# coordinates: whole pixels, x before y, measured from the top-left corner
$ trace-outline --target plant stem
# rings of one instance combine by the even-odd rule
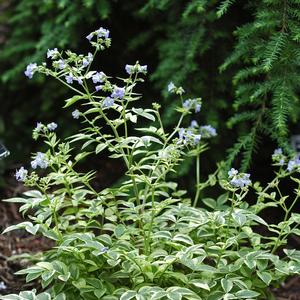
[[[193,204],[193,207],[196,207],[197,205],[200,194],[200,154],[197,154],[196,159],[196,192]]]

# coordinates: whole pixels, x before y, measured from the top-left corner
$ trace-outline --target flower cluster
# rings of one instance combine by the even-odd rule
[[[181,95],[184,93],[184,89],[181,87],[176,87],[173,82],[169,82],[167,89],[169,93],[175,93]]]
[[[35,169],[38,167],[43,168],[41,169],[45,169],[47,168],[49,163],[48,162],[46,155],[46,154],[39,152],[37,152],[37,154],[34,160],[32,161],[31,162],[31,166],[34,170]]]
[[[56,48],[52,49],[48,49],[47,54],[47,58],[49,58],[54,59],[58,57],[59,53],[58,49]]]
[[[203,138],[208,138],[215,137],[217,134],[216,129],[210,125],[203,125],[205,126],[200,126],[200,134],[201,134]]]
[[[287,166],[287,170],[290,172],[295,170],[298,169],[299,169],[300,165],[300,158],[298,157],[296,157],[290,160],[289,161]]]
[[[93,59],[93,55],[92,53],[88,53],[88,54],[87,56],[83,58],[82,63],[82,65],[84,68],[88,66],[92,63]]]
[[[141,73],[146,74],[147,72],[147,65],[142,66],[137,63],[134,65],[132,65],[126,64],[125,69],[128,74],[131,75],[135,73]]]
[[[105,28],[101,27],[99,29],[95,31],[90,33],[90,34],[85,37],[90,41],[92,40],[94,36],[97,36],[97,38],[103,38],[108,39],[110,33],[108,29],[103,29]]]
[[[53,131],[59,126],[54,122],[52,122],[48,124],[47,127],[49,131]]]
[[[125,94],[125,88],[115,86],[113,91],[111,95],[112,98],[116,98],[123,99],[123,98]]]
[[[102,108],[108,108],[113,106],[114,104],[114,99],[110,97],[106,97],[103,101],[102,104]]]
[[[235,188],[243,188],[248,186],[251,184],[250,175],[251,174],[245,173],[239,173],[236,169],[232,168],[228,171],[228,175],[230,180],[230,184]]]
[[[28,174],[28,170],[26,170],[23,166],[18,170],[16,171],[15,176],[15,177],[17,181],[21,181],[24,182]]]
[[[24,73],[29,79],[31,79],[36,71],[38,70],[38,67],[36,63],[30,63],[29,66],[28,64]]]
[[[196,114],[197,113],[200,112],[201,108],[201,98],[198,98],[194,99],[188,99],[183,102],[183,108],[184,108],[189,111],[189,110],[194,109]]]
[[[180,128],[179,133],[179,138],[177,143],[179,144],[190,145],[194,146],[198,144],[200,144],[199,143],[201,139],[201,135],[196,133],[196,135],[190,128],[184,129],[186,128]]]
[[[275,164],[281,166],[283,166],[286,160],[286,156],[283,153],[282,149],[280,148],[276,149],[275,149],[274,153],[272,155],[272,159]]]

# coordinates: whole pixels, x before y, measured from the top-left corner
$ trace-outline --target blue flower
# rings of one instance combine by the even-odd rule
[[[189,109],[191,108],[192,104],[192,100],[190,99],[188,99],[184,101],[183,104],[183,108],[190,110]]]
[[[125,88],[115,86],[115,87],[112,94],[111,95],[112,98],[117,98],[122,99],[124,97],[125,93]]]
[[[276,150],[275,148],[273,155],[279,155],[283,154],[282,148],[277,148]]]
[[[146,74],[147,72],[147,65],[142,66],[137,63],[136,65],[130,65],[126,64],[125,69],[128,74],[131,75],[135,73],[142,73]]]
[[[47,127],[49,131],[53,131],[59,126],[54,122],[52,122],[48,124]]]
[[[200,112],[201,108],[201,104],[197,103],[195,106],[195,113],[196,113]]]
[[[61,59],[57,61],[58,67],[60,69],[64,69],[66,66],[66,64],[64,60],[62,59]]]
[[[94,32],[96,33],[98,38],[99,38],[103,37],[107,39],[108,37],[109,39],[109,33],[110,33],[108,29],[103,29],[105,28],[101,27],[99,29]]]
[[[96,91],[100,91],[102,89],[103,85],[99,85],[95,86]]]
[[[90,41],[91,41],[94,35],[93,31],[92,33],[91,33],[85,37]]]
[[[195,136],[194,134],[194,144],[199,144],[199,143],[201,139],[201,135],[200,134],[196,134]]]
[[[26,178],[28,174],[28,170],[27,170],[23,167],[20,168],[20,169],[16,171],[15,176],[18,181],[23,181],[21,182],[25,181]]]
[[[250,185],[251,183],[250,176],[251,175],[247,173],[243,173],[239,174],[237,170],[233,168],[232,167],[228,174],[230,181],[230,183],[233,187],[238,188],[243,188]]]
[[[57,48],[53,48],[55,49],[48,49],[47,52],[47,58],[56,58],[56,57],[59,53]]]
[[[77,109],[73,111],[72,114],[72,115],[74,119],[78,119],[80,115],[80,113],[78,109]]]
[[[191,128],[195,128],[199,126],[196,120],[192,120],[190,126]]]
[[[100,252],[101,254],[105,253],[110,249],[107,247],[102,247],[100,250]]]
[[[40,122],[37,122],[35,129],[38,133],[39,132],[43,129],[44,125]]]
[[[189,129],[180,128],[179,133],[178,131],[179,138],[177,144],[182,144],[186,145],[188,144],[192,146],[193,146],[197,145],[200,141],[201,139],[201,135],[199,134],[195,134],[188,128]]]
[[[204,138],[208,138],[213,137],[217,135],[216,131],[215,127],[214,129],[211,125],[203,125],[205,126],[200,126],[200,132],[203,136]]]
[[[7,287],[6,284],[2,281],[0,283],[0,290],[4,290],[8,288]]]
[[[114,99],[109,97],[107,97],[103,100],[102,104],[102,108],[108,108],[114,105]]]
[[[31,162],[31,166],[34,170],[35,169],[38,167],[43,168],[41,169],[46,169],[48,166],[48,162],[45,154],[40,152],[37,152],[37,154],[34,160],[32,161]]]
[[[31,79],[33,76],[35,72],[35,70],[36,72],[38,68],[36,63],[31,63],[26,67],[26,71],[24,73],[27,77]]]
[[[126,64],[125,69],[128,74],[131,75],[134,73],[134,67],[135,66]]]
[[[68,74],[70,75],[65,76],[66,81],[68,84],[72,84],[74,79],[73,75],[72,74]]]
[[[82,63],[83,67],[87,67],[93,60],[93,56],[92,53],[88,53],[88,56],[83,58],[83,59]]]
[[[299,157],[295,157],[295,158],[289,161],[288,163],[287,170],[290,172],[298,168],[299,166],[300,168],[300,161]]]
[[[228,175],[230,178],[238,174],[238,171],[236,169],[232,168],[228,171]]]
[[[173,93],[175,91],[176,87],[173,82],[170,82],[168,85],[168,92]]]
[[[92,80],[94,84],[98,83],[102,83],[104,80],[105,82],[106,76],[103,72],[99,72],[95,73],[92,77]]]

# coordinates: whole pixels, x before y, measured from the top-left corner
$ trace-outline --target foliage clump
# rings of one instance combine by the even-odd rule
[[[28,282],[36,280],[41,284],[42,292],[24,291],[17,295],[0,296],[2,300],[31,299],[101,299],[105,300],[206,299],[272,299],[268,286],[276,286],[289,276],[300,272],[299,251],[285,248],[289,234],[299,234],[300,215],[291,212],[300,195],[300,179],[290,177],[297,185],[292,203],[280,190],[280,180],[300,170],[300,164],[297,158],[290,159],[280,148],[273,155],[274,164],[280,168],[274,180],[265,187],[250,180],[250,174],[239,172],[233,168],[226,174],[211,174],[206,182],[200,182],[200,156],[208,147],[205,140],[216,135],[215,129],[209,125],[199,126],[195,120],[186,126],[186,116],[201,113],[202,98],[185,99],[184,89],[170,82],[168,89],[171,96],[178,97],[176,110],[179,115],[178,121],[173,131],[167,132],[160,114],[161,106],[157,103],[146,109],[135,107],[141,96],[134,91],[137,84],[144,81],[142,77],[147,71],[147,67],[138,63],[126,66],[127,77],[118,79],[117,84],[110,76],[99,70],[91,70],[95,55],[110,46],[111,41],[108,29],[100,28],[86,37],[94,48],[94,54],[80,55],[70,51],[49,50],[50,66],[31,63],[25,72],[29,78],[37,72],[53,77],[71,89],[76,95],[66,100],[65,107],[76,106],[72,114],[75,120],[81,120],[82,130],[63,141],[55,133],[58,126],[54,121],[48,124],[38,123],[33,132],[33,139],[43,139],[48,151],[36,153],[31,162],[32,172],[23,167],[16,172],[16,178],[30,188],[23,196],[5,201],[21,203],[20,211],[28,216],[29,220],[9,227],[5,231],[24,229],[30,233],[42,235],[52,240],[56,246],[40,255],[31,257],[31,266],[16,273],[24,274]],[[126,170],[120,183],[102,190],[96,190],[93,186],[94,171],[80,172],[78,166],[84,159],[92,159],[100,153],[123,162]],[[193,199],[189,198],[174,179],[178,168],[188,156],[195,161],[196,184]],[[285,213],[284,220],[278,224],[269,224],[259,215],[261,211],[270,207],[281,207]],[[215,199],[201,197],[201,191],[206,187],[216,185],[217,180],[224,191]],[[245,201],[251,186],[257,197],[252,206]],[[152,123],[145,127],[138,126],[138,122],[142,117]],[[257,231],[258,226],[264,228],[263,234]],[[200,203],[208,207],[198,207]]]

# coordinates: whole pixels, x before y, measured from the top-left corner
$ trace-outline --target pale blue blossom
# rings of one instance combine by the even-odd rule
[[[107,39],[108,37],[109,39],[109,35],[110,31],[109,30],[102,27],[99,28],[99,29],[94,32],[96,33],[98,38],[102,38],[103,37]]]
[[[99,85],[95,86],[96,91],[100,91],[103,87],[103,85]]]
[[[35,129],[38,133],[39,132],[43,129],[44,125],[40,122],[37,122]]]
[[[94,35],[93,31],[92,33],[91,33],[85,37],[90,41],[91,41]]]
[[[80,115],[80,113],[78,109],[77,109],[72,112],[72,116],[74,119],[78,119]]]
[[[196,120],[192,120],[190,126],[191,128],[195,128],[199,126]]]
[[[16,171],[15,176],[18,181],[23,181],[21,182],[25,181],[26,178],[28,174],[28,170],[26,170],[23,166],[18,170]]]
[[[243,173],[239,174],[237,170],[233,168],[231,168],[231,169],[228,173],[228,174],[230,181],[229,181],[232,186],[236,188],[243,188],[250,185],[251,183],[250,176],[251,175],[247,173]]]
[[[183,104],[183,108],[188,109],[190,109],[192,105],[192,100],[190,99],[188,99],[184,101]]]
[[[102,247],[100,250],[100,254],[102,254],[106,253],[109,249],[108,247]]]
[[[195,113],[196,113],[200,112],[201,108],[201,104],[197,103],[195,106]]]
[[[111,95],[112,98],[117,98],[122,99],[124,97],[125,93],[125,88],[115,86],[115,87]]]
[[[300,161],[299,157],[295,157],[295,158],[290,160],[288,163],[287,169],[289,172],[293,171],[298,168],[300,167]]]
[[[168,85],[168,92],[173,93],[175,91],[176,87],[173,82],[170,82]]]
[[[57,48],[53,48],[55,49],[48,49],[47,52],[47,58],[51,58],[53,59],[57,57],[58,54],[59,56],[59,52]]]
[[[198,144],[199,143],[201,139],[201,135],[199,134],[195,134],[192,130],[183,128],[180,128],[179,133],[178,131],[179,138],[177,144],[181,144],[194,146]]]
[[[48,162],[47,158],[45,154],[40,152],[37,152],[37,154],[34,160],[32,161],[31,162],[31,166],[34,170],[35,169],[38,167],[42,168],[43,169],[47,168],[48,166]]]
[[[99,72],[95,73],[92,77],[92,80],[94,84],[98,83],[102,83],[104,80],[105,82],[106,76],[103,72]]]
[[[92,53],[88,53],[88,56],[83,58],[83,59],[82,63],[83,67],[87,67],[93,60],[93,56]]]
[[[30,63],[29,66],[28,64],[24,73],[27,77],[31,79],[36,71],[37,71],[38,68],[36,63]]]
[[[7,287],[6,284],[2,281],[0,283],[0,290],[4,290],[8,288]]]
[[[48,124],[47,127],[49,131],[53,131],[59,126],[54,122],[52,122]]]
[[[66,74],[65,79],[68,84],[72,84],[74,79],[73,75],[71,74],[68,75],[67,76]]]
[[[147,72],[147,65],[144,65],[142,66],[138,64],[134,65],[130,65],[126,64],[125,69],[128,74],[131,75],[135,73],[142,73],[146,74]]]
[[[102,108],[108,108],[114,105],[114,99],[110,97],[106,97],[103,101],[102,104]]]
[[[228,171],[228,175],[230,178],[238,174],[238,170],[237,170],[233,168],[232,168]]]
[[[66,64],[64,60],[62,59],[61,59],[57,61],[58,67],[58,68],[62,70],[63,69],[66,67]]]
[[[282,148],[277,148],[276,150],[275,148],[273,155],[279,155],[283,154]]]
[[[204,138],[208,138],[213,137],[217,135],[216,130],[215,128],[210,125],[203,125],[205,126],[200,126],[200,133],[202,134]]]

